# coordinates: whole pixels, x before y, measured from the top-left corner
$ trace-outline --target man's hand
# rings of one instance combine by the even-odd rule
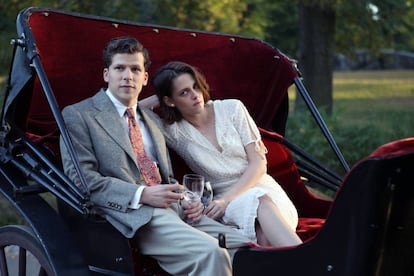
[[[188,203],[189,204],[185,206],[187,207],[183,209],[183,213],[187,219],[194,223],[195,223],[199,222],[202,216],[203,210],[203,205],[200,200],[196,202]]]
[[[182,193],[177,193],[177,191],[184,189],[182,185],[178,184],[163,184],[161,185],[157,185],[145,187],[141,195],[140,203],[160,208],[167,208],[176,203],[182,198]]]

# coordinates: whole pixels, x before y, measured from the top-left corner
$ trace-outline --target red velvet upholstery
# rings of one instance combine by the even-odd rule
[[[323,226],[325,222],[325,219],[319,218],[306,218],[300,217],[299,220],[298,226],[296,232],[301,239],[305,242],[315,237]]]
[[[378,148],[372,153],[370,154],[369,158],[385,158],[403,154],[410,152],[414,152],[414,138],[405,138],[407,139],[403,139],[395,141],[390,142]]]
[[[130,22],[122,22],[77,16],[50,11],[51,12],[33,12],[29,18],[29,23],[34,35],[43,66],[60,108],[92,95],[105,85],[102,79],[102,49],[109,39],[117,36],[130,35],[135,37],[149,49],[151,59],[150,76],[163,64],[172,60],[181,60],[197,66],[205,75],[210,85],[213,98],[237,98],[243,101],[260,127],[270,128],[281,104],[285,99],[287,91],[297,73],[287,58],[277,50],[258,40],[227,35],[198,32],[155,26],[140,25]],[[36,79],[26,121],[28,131],[39,134],[40,129],[53,132],[55,128],[54,120],[40,86],[39,80]],[[150,84],[142,93],[142,98],[153,94]]]

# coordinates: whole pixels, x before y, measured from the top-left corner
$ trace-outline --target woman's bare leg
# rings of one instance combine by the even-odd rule
[[[269,242],[264,234],[262,229],[259,223],[257,222],[256,221],[255,229],[257,241],[258,244],[262,246],[271,246],[271,243]]]
[[[292,246],[297,245],[302,243],[301,239],[297,235],[288,225],[282,215],[280,210],[268,196],[265,195],[259,198],[258,216],[257,218],[261,231],[259,229],[259,235],[261,235],[260,231],[264,234],[265,238],[271,245],[276,246]]]

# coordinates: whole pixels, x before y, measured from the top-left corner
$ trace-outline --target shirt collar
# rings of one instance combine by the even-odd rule
[[[113,96],[112,92],[108,88],[106,91],[107,96],[108,96],[113,103],[116,109],[120,116],[121,117],[123,117],[128,107],[126,106]],[[134,109],[135,113],[136,113],[137,107],[137,103],[132,106],[130,106]],[[134,115],[138,116],[137,115],[137,114]]]

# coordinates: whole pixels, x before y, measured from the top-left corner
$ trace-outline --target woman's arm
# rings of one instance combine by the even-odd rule
[[[153,96],[150,96],[141,100],[139,100],[139,104],[142,106],[146,107],[152,110],[153,109],[159,106],[159,104],[158,97],[155,95],[151,95]]]
[[[245,150],[247,154],[248,165],[245,171],[237,182],[219,199],[215,200],[206,208],[205,213],[208,216],[214,219],[220,219],[224,214],[228,204],[234,199],[252,187],[255,186],[258,181],[266,172],[266,168],[267,162],[265,156],[266,149],[264,145],[260,139],[257,143],[258,147],[257,148],[255,143],[251,143],[245,146]]]

